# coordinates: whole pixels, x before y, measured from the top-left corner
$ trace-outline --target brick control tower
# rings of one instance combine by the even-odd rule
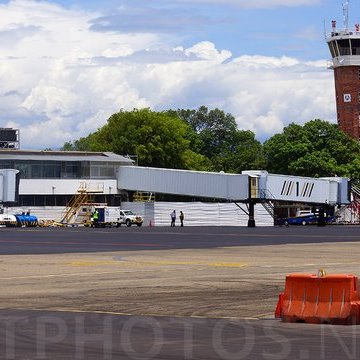
[[[328,67],[334,70],[337,112],[337,118],[340,129],[355,139],[360,139],[360,25],[357,23],[353,29],[349,29],[348,22],[348,17],[349,1],[343,2],[344,29],[337,29],[336,21],[332,21],[332,29],[330,34],[326,36],[326,40],[329,47],[332,58]]]

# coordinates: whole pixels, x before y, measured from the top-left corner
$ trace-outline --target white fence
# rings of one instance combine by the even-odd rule
[[[179,215],[182,210],[185,217],[184,222],[184,226],[247,226],[248,216],[233,203],[213,203],[191,202],[151,202],[147,203],[139,202],[127,202],[122,204],[122,209],[128,209],[143,216],[145,226],[151,224],[155,226],[170,226],[170,214],[174,209],[177,214],[176,225],[180,225]],[[273,226],[273,219],[266,211],[260,203],[255,206],[255,218],[257,226]],[[246,210],[246,204],[240,205]]]
[[[184,226],[247,226],[248,216],[233,203],[213,203],[191,202],[124,202],[120,208],[130,210],[144,217],[144,226],[149,226],[150,222],[154,226],[170,226],[170,214],[174,209],[177,213],[176,226],[180,225],[179,215],[181,210],[185,214]],[[37,216],[39,220],[53,220],[60,221],[64,213],[65,207],[22,207],[13,207],[9,208],[5,208],[5,212],[11,214],[19,213],[30,210],[33,215]],[[273,226],[273,219],[266,211],[260,203],[255,206],[255,218],[257,226]],[[245,210],[247,205],[240,204]]]

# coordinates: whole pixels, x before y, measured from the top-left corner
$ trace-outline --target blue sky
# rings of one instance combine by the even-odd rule
[[[259,140],[265,140],[291,122],[303,123],[316,117],[335,122],[335,108],[332,72],[325,67],[329,56],[324,37],[324,20],[328,30],[334,18],[342,28],[342,0],[171,0],[119,0],[56,0],[43,1],[29,0],[0,1],[0,122],[0,126],[12,126],[20,128],[23,147],[30,148],[59,147],[66,141],[77,139],[102,126],[110,115],[122,108],[127,109],[147,107],[157,110],[172,108],[196,108],[204,104],[210,108],[218,107],[235,115],[239,128],[253,130]],[[360,21],[360,1],[350,1],[349,27]]]
[[[193,1],[141,0],[89,0],[85,1],[77,0],[54,0],[48,2],[58,4],[70,9],[97,10],[104,15],[94,19],[93,29],[99,31],[116,30],[122,33],[126,31],[172,33],[178,38],[183,38],[182,45],[186,47],[205,39],[214,43],[217,47],[229,49],[236,56],[243,54],[273,56],[280,56],[284,55],[298,58],[315,60],[327,55],[327,47],[323,40],[324,22],[329,30],[331,20],[336,19],[339,25],[343,24],[342,0],[289,0],[279,1],[265,0],[261,1],[245,0],[208,0]],[[349,0],[349,24],[352,25],[360,21],[356,16],[360,11],[360,1]],[[105,26],[95,26],[101,24],[102,19],[110,22]],[[124,25],[124,18],[128,19]],[[10,1],[0,1],[5,3]]]

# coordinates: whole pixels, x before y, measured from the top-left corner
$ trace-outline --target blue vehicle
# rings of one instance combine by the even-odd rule
[[[319,217],[317,215],[313,214],[307,214],[309,215],[305,215],[283,219],[283,223],[285,226],[292,225],[302,225],[304,226],[313,224],[317,224],[318,222]],[[335,222],[336,218],[335,216],[325,216],[325,223],[329,224]]]
[[[34,227],[38,226],[38,220],[36,216],[32,215],[28,212],[28,213],[15,214],[15,217],[17,222],[17,226],[20,227]]]

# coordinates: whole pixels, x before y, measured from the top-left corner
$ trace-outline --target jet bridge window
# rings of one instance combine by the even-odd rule
[[[250,186],[251,198],[258,198],[258,178],[256,177],[251,177],[250,180]]]

